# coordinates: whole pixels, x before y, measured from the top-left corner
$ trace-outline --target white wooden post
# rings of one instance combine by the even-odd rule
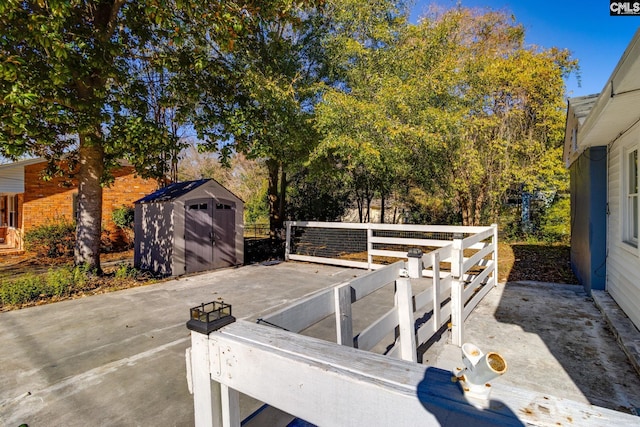
[[[367,225],[367,257],[368,269],[372,271],[373,259],[372,251],[373,249],[373,244],[372,240],[373,236],[373,230],[370,223],[368,224]]]
[[[353,347],[353,334],[352,311],[351,285],[349,282],[334,288],[335,311],[336,323],[336,342],[341,345]]]
[[[454,238],[452,252],[452,261],[451,265],[452,273],[451,303],[452,311],[451,315],[452,321],[452,344],[461,347],[464,339],[464,303],[463,299],[464,281],[464,272],[462,267],[464,260],[462,240]]]
[[[494,282],[494,286],[497,286],[499,278],[498,271],[498,225],[494,223],[490,226],[493,228],[493,237],[492,241],[493,245],[493,256],[494,268],[493,272]]]
[[[291,221],[287,221],[286,224],[286,232],[285,253],[285,261],[289,261],[289,258],[291,246],[290,239],[291,241],[291,230],[292,228]]]
[[[436,251],[431,253],[431,258],[433,274],[432,284],[433,300],[433,322],[434,332],[437,332],[439,330],[441,322],[441,301],[440,296],[441,292],[440,271],[440,253]]]
[[[221,383],[220,387],[221,393],[222,425],[225,427],[240,427],[241,423],[239,408],[239,392]]]
[[[413,306],[411,282],[409,278],[398,278],[396,281],[396,287],[398,319],[400,338],[400,352],[402,360],[412,361],[417,363],[417,357],[415,331],[413,313]]]
[[[211,381],[210,369],[209,344],[208,335],[193,331],[191,333],[191,368],[193,389],[194,405],[194,419],[196,427],[223,427],[222,412],[222,406],[221,388],[219,383]]]

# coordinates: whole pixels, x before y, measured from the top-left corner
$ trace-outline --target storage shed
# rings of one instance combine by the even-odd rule
[[[244,261],[244,248],[243,201],[213,179],[204,179],[193,181],[174,183],[151,194],[135,202],[135,237],[134,264],[137,268],[149,270],[158,274],[174,276],[225,267],[241,265]]]

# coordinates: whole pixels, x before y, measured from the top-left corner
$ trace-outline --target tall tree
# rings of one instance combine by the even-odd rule
[[[234,40],[233,47],[203,40],[203,72],[192,76],[193,92],[199,95],[192,103],[197,117],[196,124],[205,149],[220,152],[223,160],[228,158],[235,152],[241,152],[251,159],[263,159],[268,170],[268,197],[271,232],[274,237],[283,224],[287,183],[287,172],[303,161],[317,140],[313,126],[314,106],[318,98],[318,84],[323,74],[322,50],[320,45],[324,16],[318,0],[291,11],[293,20],[284,15],[271,19],[256,16],[245,28],[241,36]]]
[[[153,119],[149,109],[149,89],[133,64],[147,63],[154,70],[189,68],[198,72],[198,44],[195,40],[212,39],[229,46],[252,20],[276,17],[285,20],[292,1],[229,1],[153,0],[143,1],[121,0],[83,0],[61,1],[26,0],[0,2],[0,145],[0,155],[15,157],[26,153],[50,158],[53,163],[62,156],[78,163],[77,177],[79,182],[77,236],[75,262],[100,271],[99,254],[101,221],[102,185],[108,183],[109,171],[118,158],[127,157],[144,173],[150,172],[147,160],[157,153],[174,149],[176,141],[163,121]]]

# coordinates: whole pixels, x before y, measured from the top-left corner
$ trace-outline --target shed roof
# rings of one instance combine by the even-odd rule
[[[179,197],[212,180],[210,179],[201,179],[192,181],[178,182],[171,184],[152,193],[138,200],[133,203],[145,203],[171,201]]]

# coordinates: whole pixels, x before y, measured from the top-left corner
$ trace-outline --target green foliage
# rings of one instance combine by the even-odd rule
[[[561,242],[566,244],[570,243],[571,230],[570,229],[570,197],[566,196],[556,198],[553,203],[544,213],[541,219],[540,230],[540,236],[542,240],[549,242]]]
[[[117,208],[112,211],[112,219],[116,226],[123,229],[129,230],[133,229],[134,224],[134,220],[135,208],[128,206],[124,206]]]
[[[82,289],[88,281],[87,272],[84,267],[66,267],[51,268],[45,275],[36,275],[31,273],[23,275],[17,278],[7,278],[0,281],[0,303],[4,305],[19,305],[34,301],[40,298],[55,297],[67,297]]]
[[[130,264],[123,264],[118,264],[115,274],[115,279],[128,279],[137,277],[140,272],[134,267]]]
[[[26,232],[24,238],[25,250],[35,253],[39,257],[45,257],[52,258],[72,255],[74,250],[75,240],[75,224],[63,217],[52,220],[46,224],[35,227]]]

